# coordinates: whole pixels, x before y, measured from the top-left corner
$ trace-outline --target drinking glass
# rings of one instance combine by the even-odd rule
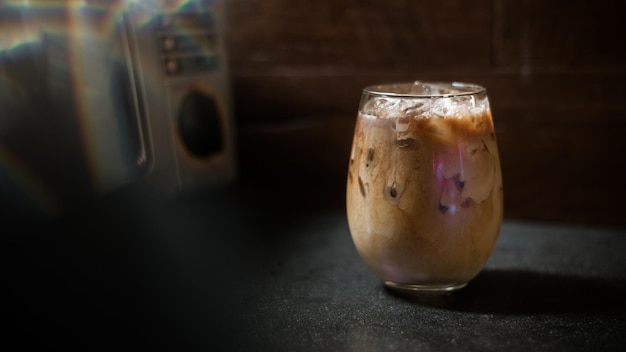
[[[366,265],[389,288],[406,293],[449,292],[462,288],[479,273],[492,253],[501,228],[503,209],[503,190],[496,137],[486,90],[479,85],[455,82],[423,82],[417,81],[369,86],[363,90],[354,132],[347,181],[347,217],[354,245]]]

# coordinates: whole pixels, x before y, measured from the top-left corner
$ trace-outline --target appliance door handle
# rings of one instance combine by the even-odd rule
[[[143,177],[148,174],[153,165],[150,140],[149,135],[149,123],[146,114],[146,108],[145,98],[141,84],[137,51],[136,47],[130,36],[130,31],[125,16],[121,16],[120,21],[122,46],[126,65],[126,71],[128,78],[129,89],[132,112],[135,118],[134,120],[139,140],[139,152],[136,158],[136,162],[140,169]]]

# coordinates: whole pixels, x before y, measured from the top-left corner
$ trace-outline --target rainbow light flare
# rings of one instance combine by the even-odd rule
[[[100,84],[105,81],[106,72],[101,72],[100,77],[94,80],[94,70],[100,66],[91,59],[103,53],[107,55],[106,60],[125,63],[124,58],[107,52],[98,45],[112,40],[121,16],[125,14],[132,16],[132,22],[138,30],[146,26],[153,26],[161,14],[174,14],[200,4],[192,0],[161,1],[159,6],[150,8],[142,7],[148,11],[129,11],[131,4],[145,1],[121,0],[117,1],[79,0],[7,0],[0,3],[0,11],[19,15],[0,20],[0,56],[25,43],[41,44],[46,34],[67,38],[66,56],[59,61],[57,57],[46,57],[50,65],[70,72],[71,81],[64,87],[58,85],[63,83],[51,81],[52,89],[65,89],[71,94],[76,120],[77,132],[85,162],[89,184],[97,188],[105,181],[110,160],[106,160],[102,153],[103,141],[110,137],[100,129],[102,119],[116,119],[112,107],[102,105],[102,94],[109,94],[110,83]],[[23,158],[12,151],[0,141],[0,175],[6,180],[12,194],[19,194],[21,199],[36,208],[42,213],[55,215],[61,212],[65,206],[43,177],[39,177]],[[209,56],[215,55],[216,50],[199,41],[204,39],[199,33],[206,30],[200,22],[193,21],[173,21],[175,33],[192,46],[194,51]],[[25,91],[23,83],[0,65],[0,94],[18,94]],[[146,75],[145,71],[140,83],[145,94],[149,96],[162,95],[164,77],[159,74]],[[117,102],[111,101],[111,106]],[[3,189],[6,184],[0,184]]]
[[[88,169],[88,175],[90,184],[97,184],[98,164],[94,157],[96,154],[96,145],[90,135],[94,132],[89,119],[89,110],[87,104],[88,95],[96,93],[92,91],[95,87],[91,87],[83,85],[86,66],[82,55],[87,48],[83,47],[83,43],[89,45],[85,39],[90,36],[94,36],[93,29],[82,19],[81,12],[83,5],[75,6],[69,6],[68,13],[68,31],[71,35],[68,47],[69,53],[69,65],[72,69],[72,88],[74,95],[75,108],[77,113],[79,133],[83,147],[83,151]]]
[[[171,6],[174,8],[166,8],[167,11],[177,11],[181,10],[186,6],[192,2],[189,0],[180,0],[178,1],[172,1],[173,4]]]
[[[59,69],[71,72],[72,81],[70,86],[59,85],[57,81],[50,81],[53,90],[63,90],[74,95],[73,102],[80,141],[88,170],[89,184],[98,186],[100,171],[94,152],[96,145],[92,137],[98,134],[90,124],[91,119],[85,99],[97,93],[99,87],[84,85],[84,62],[87,58],[90,48],[83,45],[91,39],[98,40],[110,39],[117,20],[126,7],[122,2],[114,6],[88,5],[83,1],[52,1],[32,0],[30,1],[11,1],[0,3],[0,11],[3,16],[0,25],[0,56],[9,66],[0,65],[0,93],[6,101],[11,101],[13,96],[23,96],[27,101],[29,92],[25,86],[29,84],[37,84],[35,76],[28,78],[17,76],[11,69],[11,63],[22,58],[11,57],[19,47],[27,44],[45,49],[45,36],[58,36],[69,38],[69,43],[66,61],[49,52],[35,53],[28,58],[44,55],[47,57],[35,57],[47,61],[53,70]],[[38,177],[35,169],[29,165],[32,161],[13,151],[10,145],[0,145],[0,174],[2,178],[1,189],[11,198],[37,214],[47,216],[56,216],[64,210],[65,206],[44,177]],[[0,116],[0,121],[9,123],[13,117],[8,115]],[[28,136],[23,136],[24,143],[29,143]],[[42,85],[46,78],[42,77]]]
[[[55,216],[59,214],[64,210],[64,206],[54,193],[42,180],[37,177],[19,157],[15,155],[9,150],[0,144],[0,176],[8,176],[6,177],[0,177],[0,181],[4,182],[7,181],[6,184],[0,184],[2,188],[8,186],[18,194],[23,202],[30,205],[35,208],[38,213],[43,216]]]

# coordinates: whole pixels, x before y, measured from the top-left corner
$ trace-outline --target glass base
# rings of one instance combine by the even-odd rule
[[[461,289],[467,285],[467,282],[459,284],[426,284],[422,285],[418,284],[401,284],[390,281],[384,281],[385,286],[391,289],[400,293],[412,295],[431,294],[441,294],[450,293]]]

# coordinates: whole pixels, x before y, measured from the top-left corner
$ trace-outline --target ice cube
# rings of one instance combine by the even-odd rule
[[[488,198],[493,188],[495,180],[495,161],[493,156],[484,141],[480,140],[466,146],[463,155],[463,166],[462,181],[464,181],[464,186],[462,192],[463,199],[471,199],[477,203],[481,203]]]

